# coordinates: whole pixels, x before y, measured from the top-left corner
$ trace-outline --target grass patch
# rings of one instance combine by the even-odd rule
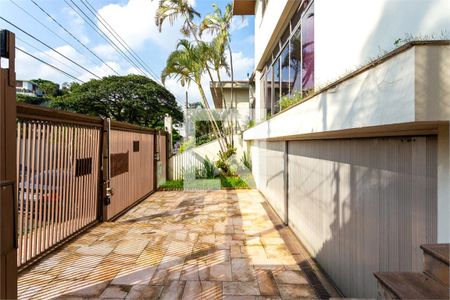
[[[184,185],[183,180],[169,180],[159,187],[159,188],[163,190],[182,189]]]
[[[221,182],[222,188],[227,188],[227,189],[231,188],[238,189],[245,189],[249,188],[249,187],[246,181],[239,177],[225,177],[221,176]]]
[[[217,180],[220,179],[220,184],[222,189],[247,189],[250,187],[245,180],[239,177],[230,177],[220,176],[220,178],[216,178],[216,180],[206,179],[198,179],[192,182],[191,186],[185,187],[188,189],[196,189],[200,190],[205,189],[205,190],[216,189],[221,188],[217,184]],[[158,188],[161,190],[180,190],[184,189],[184,184],[183,180],[170,180],[172,181],[167,181]]]

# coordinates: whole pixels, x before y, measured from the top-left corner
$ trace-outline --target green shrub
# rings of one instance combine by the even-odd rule
[[[191,139],[185,141],[180,145],[179,152],[180,154],[183,153],[189,149],[194,148],[195,146],[195,140],[191,138]]]
[[[248,130],[249,129],[255,126],[255,124],[256,124],[254,119],[250,120],[249,119],[247,126]]]
[[[16,94],[16,99],[17,103],[24,103],[28,104],[39,105],[50,100],[49,98],[41,97],[37,97],[20,94]]]
[[[302,94],[297,92],[297,93],[294,94],[290,96],[283,96],[280,100],[280,109],[283,110],[284,110],[301,101],[303,98]]]
[[[202,163],[202,167],[197,167],[195,171],[195,178],[198,179],[214,179],[215,177],[215,173],[216,169],[213,162],[206,156]]]

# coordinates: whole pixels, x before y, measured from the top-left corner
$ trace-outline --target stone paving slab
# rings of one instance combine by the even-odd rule
[[[101,299],[291,299],[323,297],[325,292],[330,296],[338,296],[324,277],[320,272],[299,242],[289,234],[267,205],[263,197],[255,190],[237,191],[199,191],[191,192],[181,191],[157,192],[124,215],[118,221],[100,224],[46,257],[30,269],[20,274],[18,291],[19,299],[49,299],[53,298],[84,299],[90,298]]]

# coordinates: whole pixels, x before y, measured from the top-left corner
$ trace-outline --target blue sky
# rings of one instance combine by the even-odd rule
[[[177,22],[172,26],[168,23],[163,26],[163,30],[160,34],[155,26],[154,17],[158,0],[87,0],[94,8],[97,14],[103,17],[158,76],[165,64],[166,58],[175,47],[177,42],[182,36],[179,31],[181,20]],[[30,0],[0,0],[0,15],[42,41],[53,47],[68,57],[82,65],[98,76],[114,75],[113,71],[83,47],[46,15]],[[33,0],[111,67],[121,74],[140,73],[132,66],[88,25],[68,4],[73,6],[72,1],[85,11],[94,21],[98,23],[80,0]],[[232,38],[233,57],[235,64],[236,79],[246,79],[248,73],[253,71],[254,36],[253,17],[242,18],[238,16],[233,19]],[[5,28],[17,33],[17,46],[85,81],[94,76],[51,51],[0,19],[0,28]],[[60,83],[74,80],[23,54],[17,52],[16,70],[18,79],[44,78]],[[212,4],[216,3],[222,8],[232,0],[191,0],[195,7],[203,16],[212,11]],[[168,80],[167,87],[180,99],[184,98],[185,89],[174,80]],[[14,2],[59,35],[62,40],[16,6]],[[190,98],[194,99],[199,96],[195,86],[189,88]],[[209,82],[205,77],[204,86],[208,88]]]

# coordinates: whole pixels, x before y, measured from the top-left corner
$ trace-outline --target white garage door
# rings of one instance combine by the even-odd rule
[[[432,137],[359,139],[308,141],[295,141],[288,144],[288,160],[289,186],[288,209],[289,223],[291,227],[347,297],[376,297],[376,283],[372,272],[381,271],[422,271],[422,255],[419,244],[436,242],[437,182],[437,138]]]

